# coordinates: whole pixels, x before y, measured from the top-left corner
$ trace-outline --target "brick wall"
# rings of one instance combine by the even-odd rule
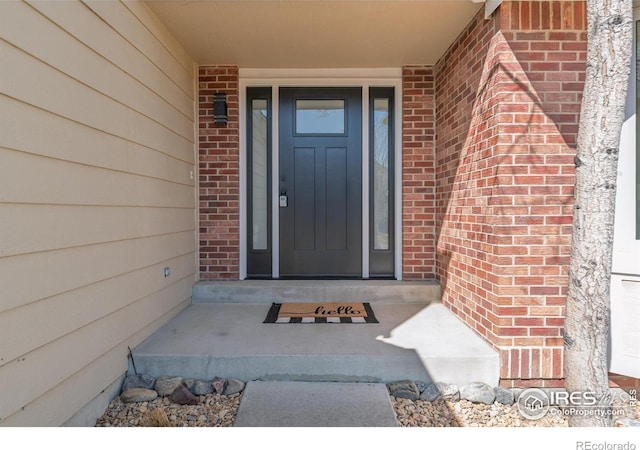
[[[490,179],[495,161],[492,148],[496,144],[497,100],[494,95],[494,81],[491,75],[492,63],[490,56],[494,51],[495,20],[485,21],[481,12],[435,66],[436,84],[437,132],[436,146],[437,220],[437,276],[443,288],[443,302],[472,328],[490,342],[494,342],[496,337],[489,334],[492,317],[487,317],[486,306],[493,303],[495,268],[492,258],[492,231],[488,222],[492,216],[490,201],[492,188]]]
[[[238,68],[234,66],[204,66],[199,68],[199,235],[200,280],[220,279],[239,279],[239,125]],[[228,125],[215,125],[213,115],[213,97],[215,93],[227,93]]]
[[[438,225],[437,248],[437,274],[444,288],[443,302],[498,350],[501,356],[501,378],[504,385],[559,384],[562,377],[562,334],[570,244],[573,184],[573,163],[586,55],[585,4],[581,1],[506,1],[489,22],[478,16],[436,66],[437,131],[436,164]]]
[[[402,193],[403,203],[402,217],[403,235],[403,279],[420,279],[435,278],[435,167],[434,163],[435,135],[435,88],[433,67],[423,66],[408,66],[403,69],[403,135],[402,139],[403,163]]]

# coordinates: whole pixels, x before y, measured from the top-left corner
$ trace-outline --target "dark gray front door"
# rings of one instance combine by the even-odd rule
[[[279,177],[280,205],[279,212],[280,276],[298,276],[359,277],[362,273],[362,234],[361,93],[361,88],[280,88],[280,122]]]

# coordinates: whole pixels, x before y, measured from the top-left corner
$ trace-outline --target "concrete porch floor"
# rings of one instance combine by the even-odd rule
[[[389,296],[370,301],[379,324],[262,324],[272,301],[232,303],[228,302],[194,303],[132,351],[137,372],[157,376],[179,376],[210,380],[213,376],[245,380],[364,382],[383,382],[401,379],[450,382],[463,385],[477,380],[497,386],[499,374],[498,354],[440,303],[408,301]],[[287,301],[293,301],[294,292],[289,291]],[[346,283],[352,289],[354,283]]]

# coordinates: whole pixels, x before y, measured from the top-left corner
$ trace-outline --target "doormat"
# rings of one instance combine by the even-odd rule
[[[379,323],[375,316],[369,303],[335,302],[327,302],[325,303],[273,303],[263,323]]]

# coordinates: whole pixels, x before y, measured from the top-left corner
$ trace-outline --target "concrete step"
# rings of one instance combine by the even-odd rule
[[[196,283],[193,288],[192,297],[192,303],[267,303],[287,301],[306,302],[345,301],[365,301],[369,302],[390,301],[397,303],[428,303],[440,301],[440,285],[436,280],[416,281],[374,280],[245,280],[243,281],[204,281]]]
[[[394,427],[398,425],[388,392],[385,384],[377,383],[268,382],[250,382],[246,385],[234,425],[236,427]]]
[[[272,381],[381,382],[407,379],[465,384],[479,380],[495,386],[498,382],[499,364],[497,353],[441,304],[377,302],[371,306],[380,324],[263,324],[271,304],[227,303],[193,304],[132,351],[137,372],[157,376],[180,376],[202,379],[217,377]]]

